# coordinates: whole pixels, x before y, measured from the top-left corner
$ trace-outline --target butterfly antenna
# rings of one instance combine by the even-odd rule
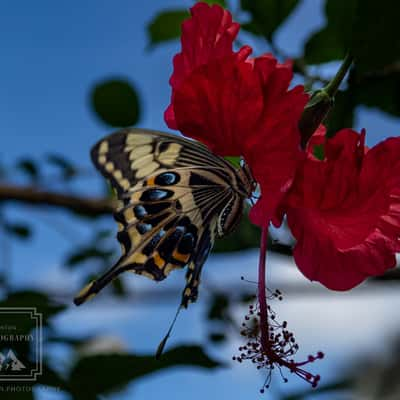
[[[174,326],[178,316],[182,308],[182,305],[179,305],[175,315],[171,324],[167,332],[167,333],[158,346],[155,357],[158,361],[160,359],[163,352],[166,344],[171,334],[172,330]]]

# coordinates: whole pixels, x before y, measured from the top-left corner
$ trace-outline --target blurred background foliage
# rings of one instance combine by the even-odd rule
[[[115,225],[109,217],[108,229],[97,223],[98,218],[110,214],[112,207],[112,194],[106,184],[97,191],[100,195],[88,197],[72,189],[74,182],[92,173],[75,164],[63,152],[47,154],[41,159],[31,157],[28,149],[23,149],[27,154],[15,161],[14,165],[0,165],[0,230],[4,239],[1,249],[4,268],[1,275],[2,292],[1,307],[27,306],[36,307],[44,316],[44,348],[51,348],[50,344],[61,343],[69,348],[74,357],[60,370],[53,367],[45,354],[43,375],[35,385],[48,385],[68,394],[74,399],[90,400],[103,399],[102,395],[117,392],[127,384],[159,370],[185,365],[208,369],[222,367],[223,363],[207,355],[207,349],[199,345],[185,344],[168,350],[161,361],[156,361],[152,354],[145,355],[129,353],[120,349],[110,349],[99,353],[89,349],[97,337],[71,337],[62,335],[53,328],[53,318],[64,312],[74,295],[60,296],[56,293],[29,288],[18,292],[8,283],[11,265],[10,242],[19,241],[28,244],[35,235],[37,219],[26,220],[7,213],[9,203],[41,208],[51,222],[54,213],[49,210],[67,210],[72,223],[83,222],[91,227],[92,235],[86,242],[74,243],[66,252],[62,262],[67,268],[82,270],[81,284],[111,265],[118,252],[115,238]],[[355,57],[355,62],[335,101],[335,105],[328,117],[327,125],[330,132],[353,125],[358,107],[365,106],[379,110],[391,117],[400,117],[400,37],[398,29],[399,3],[393,0],[378,2],[371,0],[325,1],[325,25],[310,35],[296,57],[286,53],[275,43],[275,34],[301,3],[297,0],[245,0],[228,2],[222,1],[207,1],[230,7],[242,27],[237,46],[245,42],[241,34],[249,35],[266,51],[271,51],[282,60],[288,58],[293,59],[295,73],[309,91],[319,89],[329,81],[329,76],[319,73],[325,66],[342,59],[349,50]],[[330,399],[394,400],[400,398],[400,387],[393,375],[399,366],[400,346],[396,345],[393,351],[396,355],[388,362],[359,360],[335,382],[315,390],[301,392],[281,399],[288,400],[312,399],[315,394],[324,394]],[[140,124],[144,92],[139,94],[133,71],[131,77],[115,76],[105,77],[88,90],[91,110],[101,122],[111,128],[134,126]],[[225,341],[227,333],[236,323],[231,311],[235,304],[246,304],[254,293],[210,291],[204,322],[207,326],[207,342],[217,344]],[[181,8],[162,9],[146,24],[143,20],[143,28],[147,33],[147,51],[152,51],[168,42],[179,39],[181,22],[189,16],[186,2]],[[233,252],[258,247],[259,229],[250,224],[247,218],[243,218],[237,231],[227,238],[217,241],[214,252]],[[270,249],[290,257],[292,241],[278,241],[272,236],[269,245]],[[131,295],[121,280],[117,280],[109,292],[110,296],[127,297]],[[34,399],[34,392],[1,393],[1,398]],[[21,345],[17,350],[20,357],[28,361],[31,356],[30,349]],[[397,281],[399,274],[393,270],[384,279]]]

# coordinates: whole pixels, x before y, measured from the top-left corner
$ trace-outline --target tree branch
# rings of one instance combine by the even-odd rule
[[[5,184],[0,184],[0,202],[6,202],[11,201],[40,206],[52,206],[66,209],[83,215],[96,216],[107,214],[111,214],[114,210],[113,201],[106,198],[88,198],[77,196],[64,194],[42,190],[29,186],[17,186]]]

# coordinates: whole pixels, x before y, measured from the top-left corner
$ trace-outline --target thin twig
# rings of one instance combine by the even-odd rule
[[[42,190],[31,186],[18,186],[6,184],[0,184],[0,202],[17,202],[39,206],[50,206],[62,208],[82,214],[86,215],[95,216],[113,213],[114,208],[112,200],[105,198],[92,198],[66,194],[55,192]]]

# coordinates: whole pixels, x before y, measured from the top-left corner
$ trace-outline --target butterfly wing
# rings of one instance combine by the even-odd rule
[[[84,288],[74,300],[76,304],[80,304],[97,293],[123,271],[131,271],[158,281],[162,280],[173,270],[188,265],[187,282],[182,295],[182,305],[187,307],[188,303],[196,300],[201,269],[213,245],[218,223],[218,217],[227,204],[237,203],[241,205],[244,199],[234,188],[236,180],[235,169],[223,159],[214,155],[204,146],[197,142],[160,132],[134,129],[127,129],[115,133],[101,140],[92,150],[91,154],[93,163],[116,190],[119,204],[114,215],[119,227],[117,238],[121,244],[122,254],[117,263],[101,277]]]

